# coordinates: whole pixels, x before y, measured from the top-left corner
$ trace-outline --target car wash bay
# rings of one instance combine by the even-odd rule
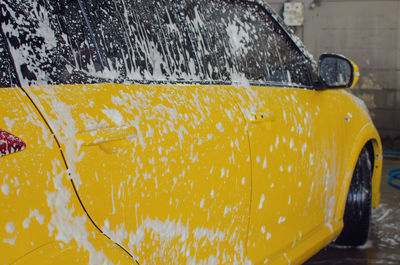
[[[381,187],[381,191],[382,195],[379,207],[373,210],[372,214],[370,232],[368,241],[363,247],[357,248],[338,248],[331,245],[322,250],[305,264],[308,265],[329,265],[333,264],[338,265],[345,265],[349,264],[356,265],[366,265],[375,264],[396,265],[400,263],[400,190],[392,186],[388,183],[388,178],[389,170],[400,167],[400,156],[385,156],[383,162],[383,167]],[[400,183],[398,181],[394,183]]]

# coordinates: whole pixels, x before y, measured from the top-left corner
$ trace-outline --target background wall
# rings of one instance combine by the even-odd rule
[[[295,32],[303,41],[316,60],[321,53],[325,52],[342,54],[356,62],[360,67],[361,78],[356,88],[351,91],[364,100],[380,133],[385,149],[400,151],[400,0],[326,0],[314,1],[321,4],[311,8],[312,0],[287,1],[290,2],[303,2],[305,7],[304,18],[304,25],[300,27],[294,27]],[[269,0],[268,2],[281,16],[284,0]]]

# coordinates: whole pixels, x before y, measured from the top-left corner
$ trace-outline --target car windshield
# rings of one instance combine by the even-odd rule
[[[154,81],[169,82],[201,82],[228,83],[238,77],[243,77],[256,84],[293,84],[310,85],[306,59],[293,43],[260,4],[241,1],[167,0],[156,1],[140,0],[106,0],[102,1],[90,0],[50,0],[36,1],[16,0],[0,3],[1,15],[0,22],[16,67],[22,85],[64,84],[110,82],[150,82]]]

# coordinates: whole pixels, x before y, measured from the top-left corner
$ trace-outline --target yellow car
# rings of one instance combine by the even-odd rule
[[[268,6],[258,1],[163,0],[159,1],[139,0],[6,0],[0,2],[0,177],[0,264],[300,264],[331,242],[352,246],[364,244],[367,238],[371,208],[379,205],[382,151],[380,139],[363,102],[345,90],[354,86],[359,78],[358,67],[341,55],[323,54],[317,66],[298,40],[290,33]]]

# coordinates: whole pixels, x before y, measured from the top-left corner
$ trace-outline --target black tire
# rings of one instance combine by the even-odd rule
[[[336,245],[355,246],[359,246],[365,244],[368,238],[371,210],[372,193],[371,189],[372,167],[370,162],[368,149],[364,147],[361,152],[356,165],[350,185],[346,203],[343,221],[344,221],[344,227],[341,233],[335,242]]]

